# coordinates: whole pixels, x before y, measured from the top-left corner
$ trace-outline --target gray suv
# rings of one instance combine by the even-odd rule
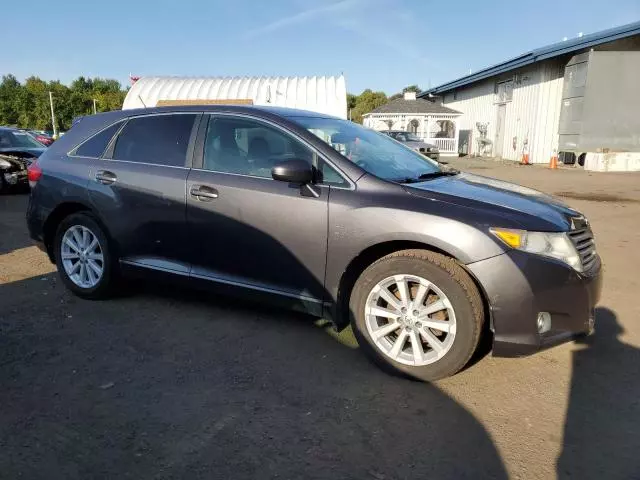
[[[601,266],[589,224],[581,214],[549,196],[524,187],[448,169],[382,135],[350,122],[316,113],[276,108],[216,105],[154,108],[111,112],[82,118],[27,169],[31,192],[27,216],[30,233],[57,266],[65,286],[83,298],[98,299],[111,295],[123,276],[161,278],[279,304],[332,320],[339,330],[351,325],[362,350],[386,369],[425,381],[456,374],[470,360],[483,334],[492,337],[494,355],[515,356],[529,354],[591,331],[601,287]]]

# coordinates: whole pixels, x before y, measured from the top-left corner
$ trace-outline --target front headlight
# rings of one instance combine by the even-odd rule
[[[11,163],[6,160],[2,159],[0,159],[0,167],[3,168],[9,168],[13,165]]]
[[[582,272],[582,265],[579,254],[568,236],[565,232],[533,232],[521,230],[496,228],[491,228],[490,231],[504,243],[513,248],[531,253],[545,256],[555,258],[562,261],[578,271]]]

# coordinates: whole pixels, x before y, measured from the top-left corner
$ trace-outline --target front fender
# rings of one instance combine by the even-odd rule
[[[390,242],[409,242],[444,252],[465,265],[502,254],[506,250],[488,233],[489,226],[481,223],[463,220],[470,210],[436,201],[428,214],[406,193],[400,194],[396,202],[395,195],[383,194],[378,205],[372,205],[374,198],[346,190],[332,191],[330,205],[327,262],[325,281],[325,288],[330,297],[326,301],[337,302],[341,278],[348,267],[362,252],[375,246]],[[354,201],[367,202],[369,205],[353,205]],[[464,211],[456,212],[457,207]]]

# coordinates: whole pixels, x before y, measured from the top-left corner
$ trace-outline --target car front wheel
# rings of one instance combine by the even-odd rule
[[[364,271],[356,282],[351,297],[350,306],[353,330],[360,345],[373,360],[384,368],[425,381],[435,380],[455,374],[466,365],[477,347],[484,320],[482,300],[477,289],[468,274],[451,258],[427,250],[404,250],[386,256],[375,262]]]
[[[77,213],[65,218],[58,227],[55,239],[55,257],[58,270],[65,285],[75,294],[83,298],[96,299],[107,297],[111,290],[114,275],[113,260],[109,247],[108,239],[100,226],[91,215],[84,213]]]

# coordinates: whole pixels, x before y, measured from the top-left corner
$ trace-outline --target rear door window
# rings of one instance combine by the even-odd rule
[[[112,158],[116,160],[122,160],[170,166],[185,166],[187,150],[196,115],[197,114],[163,114],[132,118],[127,123],[116,140]]]
[[[109,143],[115,134],[122,125],[122,121],[108,127],[92,137],[76,148],[74,155],[79,156],[95,158],[101,157],[104,153]]]

